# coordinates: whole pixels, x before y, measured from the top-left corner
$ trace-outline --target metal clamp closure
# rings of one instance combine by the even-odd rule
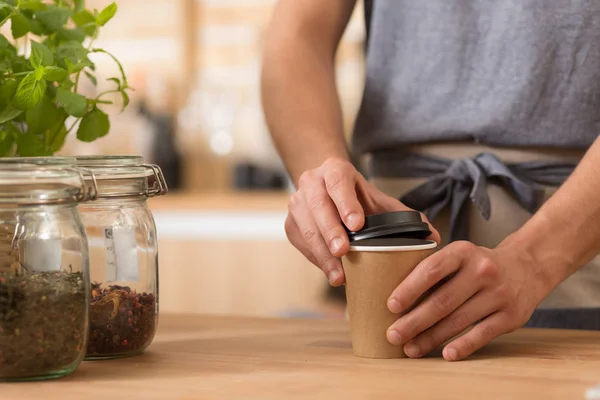
[[[155,180],[153,186],[148,188],[147,195],[148,197],[152,197],[164,195],[168,193],[168,187],[165,179],[161,169],[157,165],[151,164],[142,164],[141,166],[145,168],[150,169],[153,173]]]
[[[79,176],[82,183],[82,191],[78,194],[77,199],[78,201],[82,202],[94,200],[98,199],[98,186],[96,177],[92,171],[88,169],[82,168],[76,168],[75,170],[77,171]],[[88,186],[86,183],[86,179],[83,173],[89,174],[92,185]]]

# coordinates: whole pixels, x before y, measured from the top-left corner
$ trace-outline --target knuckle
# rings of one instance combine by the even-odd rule
[[[450,319],[450,324],[452,329],[454,333],[459,333],[469,327],[470,323],[470,322],[467,316],[464,312],[456,312]]]
[[[426,279],[437,282],[438,281],[443,278],[441,269],[440,268],[439,264],[429,262],[424,264],[423,269],[424,267],[424,272]]]
[[[453,296],[447,291],[443,290],[439,290],[434,293],[432,297],[433,303],[437,309],[441,311],[445,311],[449,309],[452,305],[453,301]]]
[[[288,208],[289,210],[296,209],[300,203],[300,196],[299,192],[296,192],[290,196],[288,203]]]
[[[313,244],[317,241],[318,237],[318,235],[317,231],[312,229],[307,229],[309,230],[305,230],[302,234],[304,239],[307,244]]]
[[[334,257],[327,253],[325,253],[319,257],[315,257],[316,261],[316,265],[318,265],[324,272],[332,270],[337,267],[338,263],[338,260]]]
[[[326,223],[323,227],[323,232],[325,237],[331,240],[332,239],[338,237],[342,235],[342,232],[339,226],[339,225],[331,223]]]
[[[303,187],[311,184],[311,183],[315,178],[316,174],[315,174],[314,170],[308,170],[301,174],[301,175],[298,182],[300,187]]]
[[[489,258],[483,258],[478,264],[476,268],[476,276],[481,279],[486,279],[495,278],[499,272],[499,268],[497,264],[493,260]]]
[[[326,202],[326,197],[322,195],[314,195],[309,198],[307,202],[307,207],[308,205],[309,210],[314,211],[322,209],[325,206]]]
[[[327,173],[326,183],[329,191],[334,192],[338,191],[342,188],[343,184],[347,182],[347,177],[338,170],[332,170]]]
[[[312,253],[310,253],[306,255],[307,260],[314,265],[318,265],[318,261],[317,260]]]
[[[425,352],[428,352],[433,350],[437,348],[443,341],[440,341],[434,333],[433,332],[425,336],[424,340],[425,344]]]
[[[481,340],[484,341],[490,340],[496,336],[497,336],[497,332],[498,330],[496,326],[497,325],[490,324],[486,324],[486,325],[482,327],[481,334]]]

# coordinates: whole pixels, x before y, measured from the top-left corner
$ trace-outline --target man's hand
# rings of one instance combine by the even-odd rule
[[[442,354],[446,360],[453,361],[464,359],[496,337],[519,328],[527,322],[536,307],[551,289],[543,271],[526,253],[513,245],[501,245],[493,250],[476,246],[468,242],[455,242],[422,261],[389,297],[388,308],[395,313],[405,312],[423,295],[432,290],[419,305],[397,320],[389,329],[387,335],[389,341],[396,345],[403,345],[407,355],[412,358],[421,357],[473,326],[470,331],[446,345]],[[436,288],[432,288],[445,278],[449,279]]]
[[[349,239],[342,223],[351,231],[356,231],[362,228],[366,214],[408,210],[400,201],[384,194],[368,182],[354,167],[350,162],[342,159],[331,158],[327,160],[318,168],[306,171],[300,178],[297,192],[290,199],[288,216],[285,223],[285,227],[288,239],[309,260],[324,272],[332,286],[338,286],[344,284],[344,276],[340,259],[349,249]],[[433,233],[431,239],[439,242],[439,234],[430,226]]]

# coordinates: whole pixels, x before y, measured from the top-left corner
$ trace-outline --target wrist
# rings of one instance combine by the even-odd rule
[[[328,149],[324,148],[319,151],[314,151],[298,159],[294,159],[288,158],[287,168],[297,188],[301,175],[306,171],[320,167],[324,162],[330,159],[336,159],[351,162],[350,154],[345,146],[332,146]]]
[[[519,230],[507,237],[497,248],[497,250],[510,252],[517,261],[518,265],[522,265],[530,270],[531,278],[536,284],[536,297],[539,302],[546,296],[575,270],[576,261],[573,256],[573,251],[565,247],[559,230],[554,227],[556,222],[539,213]],[[556,234],[549,234],[549,232],[556,232]]]

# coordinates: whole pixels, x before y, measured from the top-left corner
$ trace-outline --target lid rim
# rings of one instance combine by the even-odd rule
[[[437,248],[438,244],[434,241],[424,240],[425,243],[421,244],[405,245],[390,246],[362,245],[351,245],[349,251],[354,252],[402,252],[413,251],[428,250]]]

